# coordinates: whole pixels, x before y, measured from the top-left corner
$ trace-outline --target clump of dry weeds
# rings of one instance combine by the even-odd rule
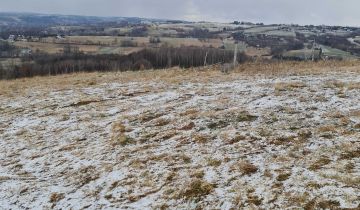
[[[50,197],[49,202],[54,204],[65,198],[65,194],[63,193],[52,193]]]
[[[130,137],[125,134],[126,130],[126,128],[122,123],[116,122],[115,122],[112,127],[112,134],[111,138],[112,140],[115,144],[119,144],[123,146],[130,144],[131,144],[135,143],[134,139]]]
[[[246,175],[250,175],[256,173],[258,171],[258,167],[251,163],[247,161],[240,161],[238,164],[238,168],[242,173]]]
[[[303,88],[306,87],[306,84],[302,82],[298,81],[293,81],[295,82],[280,82],[276,83],[274,89],[275,87],[275,92],[290,91],[297,89]]]
[[[196,179],[191,180],[191,181],[185,188],[181,190],[178,196],[180,198],[184,198],[187,200],[198,200],[207,195],[211,193],[214,189],[214,184],[209,183],[201,179],[196,178]]]
[[[241,122],[245,122],[254,121],[259,118],[257,117],[259,116],[256,116],[251,114],[247,111],[242,111],[238,113],[237,113],[236,117],[236,121]]]
[[[207,165],[210,166],[217,167],[221,165],[222,161],[218,159],[212,158],[208,158],[207,161]]]
[[[329,164],[330,162],[331,164],[331,160],[327,157],[322,157],[316,161],[312,164],[311,165],[309,168],[309,169],[314,171],[317,170],[321,169],[324,166]]]
[[[282,173],[284,174],[279,174],[276,179],[276,180],[281,182],[287,180],[291,175],[291,173]]]
[[[194,142],[199,143],[206,143],[212,140],[214,138],[211,135],[207,134],[195,134],[193,137]]]

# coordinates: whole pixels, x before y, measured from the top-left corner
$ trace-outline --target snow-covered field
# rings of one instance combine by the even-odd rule
[[[157,72],[118,74],[84,74],[1,82],[0,107],[0,209],[85,209],[193,209],[197,208],[214,209],[309,209],[360,208],[360,66],[354,66],[345,71],[326,71],[315,74],[287,73],[277,75],[233,73],[225,76],[217,71],[201,72],[186,71],[177,76],[178,70],[166,74]]]

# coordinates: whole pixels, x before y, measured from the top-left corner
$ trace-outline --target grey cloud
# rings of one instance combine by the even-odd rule
[[[155,18],[182,19],[200,21],[198,20],[221,21],[227,21],[240,20],[256,22],[275,23],[323,24],[336,25],[351,25],[360,26],[360,13],[357,11],[360,6],[360,1],[356,0],[304,0],[300,1],[290,0],[63,0],[59,1],[51,0],[1,0],[0,11],[20,11],[44,13],[70,14],[104,16],[133,16]]]

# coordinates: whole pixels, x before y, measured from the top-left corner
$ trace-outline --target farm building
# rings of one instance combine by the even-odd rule
[[[15,40],[15,35],[10,35],[8,39],[9,42],[14,42]]]

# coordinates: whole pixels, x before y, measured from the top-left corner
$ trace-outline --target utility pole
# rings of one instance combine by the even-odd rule
[[[311,42],[313,42],[312,47],[312,52],[311,50],[312,54],[311,52],[312,56],[312,61],[314,61],[314,47],[315,39]]]
[[[207,50],[204,60],[204,68],[207,64],[207,60],[208,52]]]
[[[237,51],[238,43],[237,42],[235,43],[234,54],[233,66],[235,69],[237,62]]]
[[[316,43],[316,39],[313,40],[312,51],[312,61],[314,61],[315,51]]]

